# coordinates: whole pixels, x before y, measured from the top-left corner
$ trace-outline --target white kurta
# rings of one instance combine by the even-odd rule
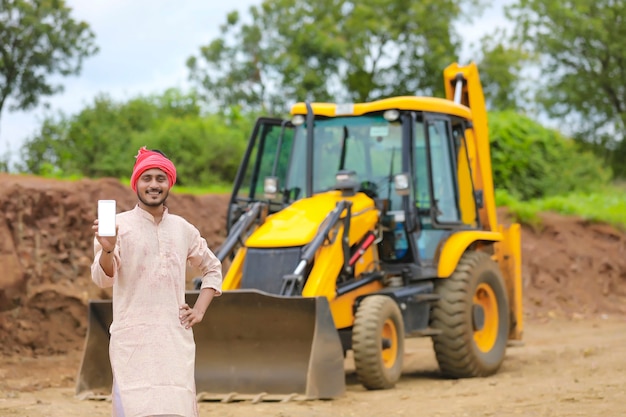
[[[181,217],[168,213],[166,208],[159,224],[155,223],[153,216],[136,205],[134,209],[117,215],[119,230],[114,256],[114,277],[107,276],[99,264],[101,245],[95,240],[95,258],[91,269],[93,281],[100,287],[113,287],[113,318],[109,350],[114,380],[119,391],[119,399],[113,398],[113,415],[116,409],[123,409],[123,417],[134,417],[167,414],[190,416],[198,416],[194,376],[195,346],[192,329],[185,329],[179,318],[179,307],[185,303],[187,261],[202,272],[202,288],[214,288],[221,295],[222,266],[196,228]]]

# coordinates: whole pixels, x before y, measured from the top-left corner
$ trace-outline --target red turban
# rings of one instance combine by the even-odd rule
[[[136,185],[138,180],[142,173],[149,169],[157,168],[163,171],[166,175],[169,181],[169,185],[170,189],[176,182],[176,170],[174,164],[167,158],[161,154],[161,153],[149,150],[145,146],[139,149],[130,182],[132,188],[136,193]]]

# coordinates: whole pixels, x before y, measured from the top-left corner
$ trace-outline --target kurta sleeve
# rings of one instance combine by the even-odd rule
[[[102,248],[99,242],[94,237],[94,260],[91,267],[91,273],[92,279],[96,285],[102,288],[112,287],[115,280],[117,279],[118,271],[120,263],[118,251],[116,246],[114,253],[114,273],[113,277],[108,276],[101,267],[100,262],[100,257],[102,253]]]
[[[202,280],[201,289],[206,288],[213,288],[216,292],[216,297],[222,294],[222,266],[220,261],[210,249],[207,244],[206,240],[202,237],[197,229],[193,226],[192,239],[188,257],[188,261],[190,265],[199,269],[202,273]]]

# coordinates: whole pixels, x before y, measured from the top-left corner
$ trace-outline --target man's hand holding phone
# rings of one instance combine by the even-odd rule
[[[95,230],[95,236],[102,247],[103,251],[110,255],[114,249],[116,244],[118,227],[116,224],[116,200],[98,200],[98,217],[91,228]]]
[[[115,200],[98,200],[98,217],[94,222],[92,228],[95,232],[95,236],[102,248],[99,263],[106,275],[110,277],[114,277],[114,257],[113,255],[116,244],[119,225],[116,224],[116,204]]]

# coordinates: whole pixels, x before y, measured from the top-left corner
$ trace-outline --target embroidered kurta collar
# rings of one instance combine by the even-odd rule
[[[137,204],[133,210],[134,212],[140,216],[149,220],[154,223],[156,223],[155,220],[154,216],[150,213],[143,209]],[[168,214],[168,208],[165,206],[163,206],[164,210],[161,219],[162,222],[165,219]]]

